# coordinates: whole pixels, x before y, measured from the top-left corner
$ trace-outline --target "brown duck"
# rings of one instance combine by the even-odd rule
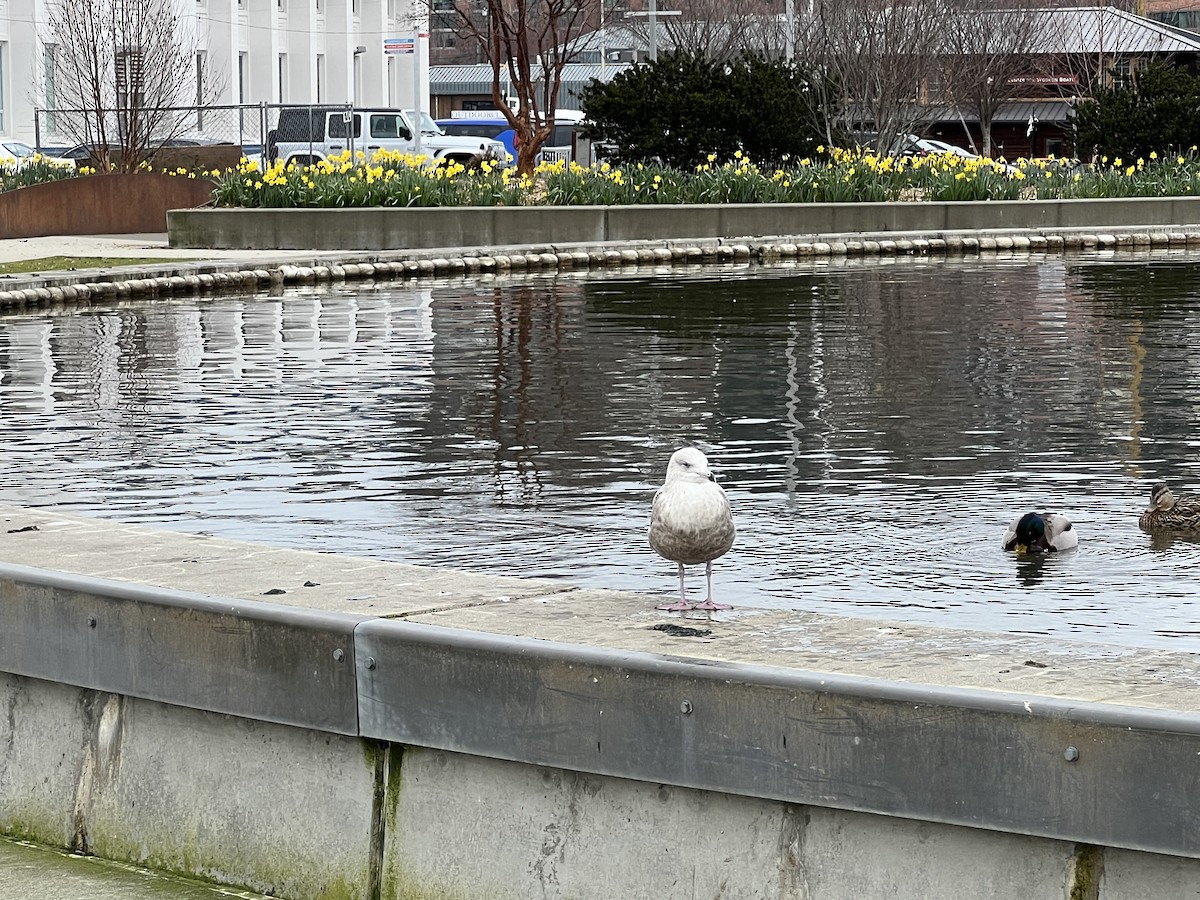
[[[1151,503],[1139,518],[1139,527],[1145,531],[1200,531],[1200,497],[1194,496],[1175,497],[1165,482],[1156,482],[1151,489]]]

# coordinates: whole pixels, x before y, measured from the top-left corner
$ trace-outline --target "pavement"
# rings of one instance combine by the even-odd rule
[[[23,842],[0,838],[0,900],[228,900],[231,896],[248,900],[267,900],[261,895],[243,890],[202,883],[137,867],[85,856],[80,856]]]
[[[0,263],[38,259],[57,256],[90,257],[151,258],[169,260],[217,260],[238,259],[278,260],[312,258],[313,251],[196,250],[169,247],[167,233],[52,236],[0,240]]]

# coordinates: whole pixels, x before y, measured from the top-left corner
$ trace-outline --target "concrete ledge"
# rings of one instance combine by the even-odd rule
[[[295,898],[574,898],[723,896],[836,900],[886,895],[907,900],[1189,897],[1200,876],[1200,767],[1200,663],[1193,654],[1103,647],[749,609],[704,622],[708,636],[672,637],[649,597],[442,571],[161,532],[36,510],[4,509],[8,535],[0,551],[0,714],[0,831]],[[65,571],[53,574],[21,563],[48,557]],[[137,584],[102,578],[124,570]],[[263,601],[286,596],[292,608]]]
[[[423,249],[442,247],[485,247],[619,241],[728,239],[751,236],[799,236],[913,233],[941,236],[947,233],[992,230],[1042,231],[1067,229],[1174,228],[1200,221],[1200,197],[1041,201],[683,205],[536,207],[310,209],[197,209],[169,211],[168,228],[171,246],[180,248],[358,250]]]

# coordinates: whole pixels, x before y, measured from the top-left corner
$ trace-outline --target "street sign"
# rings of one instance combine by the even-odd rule
[[[410,54],[414,53],[415,45],[415,40],[413,36],[406,36],[402,37],[394,37],[384,38],[383,43],[383,47],[385,55],[395,55]]]

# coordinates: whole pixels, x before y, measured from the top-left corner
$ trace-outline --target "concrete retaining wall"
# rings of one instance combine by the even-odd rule
[[[999,230],[1046,232],[1076,229],[1101,230],[1180,227],[1200,221],[1200,197],[1027,201],[706,205],[599,207],[547,207],[308,209],[210,209],[172,210],[167,217],[171,246],[185,248],[251,249],[374,250],[564,244],[626,241],[742,238],[746,237],[908,233],[937,234]]]
[[[925,655],[912,627],[889,659],[876,626],[853,627],[820,672],[794,668],[795,646],[773,654],[760,636],[796,632],[796,621],[763,621],[747,610],[746,644],[731,623],[711,622],[718,640],[683,644],[644,624],[647,598],[608,592],[579,592],[557,583],[476,576],[95,523],[50,511],[10,514],[1,558],[54,558],[75,573],[0,565],[0,831],[292,898],[713,898],[987,900],[1183,900],[1200,884],[1200,720],[1195,661],[1188,653],[1148,661],[1151,705],[1133,706],[1138,678],[1128,653],[1100,662],[1038,643],[1039,668],[1002,665],[1009,692],[958,685],[986,653],[964,633],[933,635]],[[916,657],[926,678],[949,656],[959,668],[941,685],[837,673],[869,640],[889,674]],[[532,629],[529,615],[582,636],[617,621],[607,638],[674,640],[660,653],[507,635]],[[1053,695],[1018,688],[1057,670],[1076,680]],[[111,581],[86,572],[127,570],[189,588]],[[436,623],[464,619],[497,622],[502,634]],[[371,615],[348,611],[373,597]]]

